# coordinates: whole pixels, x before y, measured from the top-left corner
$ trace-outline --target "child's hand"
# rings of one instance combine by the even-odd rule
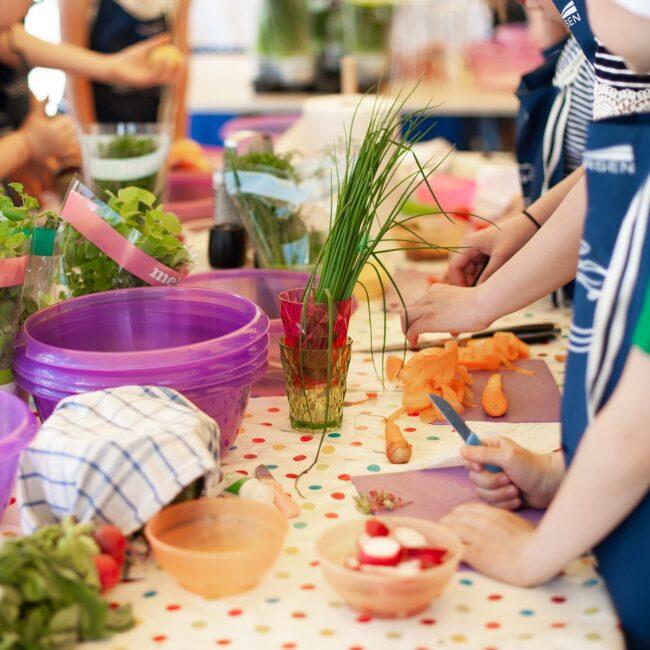
[[[489,262],[481,274],[478,284],[483,283],[521,249],[537,231],[534,225],[522,214],[517,215],[500,220],[497,225],[492,225],[479,231],[471,233],[464,239],[462,246],[466,247],[452,255],[448,269],[448,278],[450,283],[459,286],[471,286],[488,258]]]
[[[185,67],[186,61],[184,56],[173,60],[168,57],[152,57],[154,50],[169,43],[169,35],[160,35],[126,48],[115,54],[108,56],[111,82],[124,85],[132,88],[147,87],[169,84],[175,81]]]
[[[61,161],[75,157],[78,151],[75,126],[73,120],[68,116],[61,115],[51,118],[47,117],[39,106],[33,110],[20,129],[28,142],[32,162],[43,162],[52,156]]]
[[[490,324],[491,320],[483,307],[479,305],[477,289],[460,287],[440,283],[435,284],[415,302],[407,307],[408,319],[408,329],[406,313],[402,312],[402,328],[412,346],[416,343],[420,334],[430,332],[456,332],[475,331],[483,329]]]
[[[531,507],[543,509],[549,505],[558,487],[563,475],[564,465],[560,454],[536,454],[528,451],[506,437],[500,437],[482,439],[482,446],[474,446],[466,445],[461,448],[461,454],[467,465],[470,478],[476,486],[477,495],[488,503],[501,509],[512,510],[519,508],[524,502]],[[483,468],[487,464],[497,465],[503,469],[501,473],[490,473]]]
[[[458,535],[464,546],[463,560],[479,571],[494,578],[519,586],[532,586],[553,576],[542,575],[540,565],[531,555],[531,543],[535,530],[533,525],[515,514],[479,503],[460,505],[440,520],[442,524],[448,527]]]

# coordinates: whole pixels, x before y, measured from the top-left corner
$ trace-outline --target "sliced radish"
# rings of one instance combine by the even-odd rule
[[[423,548],[421,549],[414,549],[409,551],[408,557],[419,561],[423,569],[425,569],[442,564],[447,551],[445,549],[437,548]]]
[[[389,529],[384,523],[377,519],[371,519],[366,522],[365,530],[367,535],[371,537],[384,536],[389,536]]]
[[[359,567],[361,572],[383,575],[387,575],[399,577],[412,577],[417,575],[422,571],[419,560],[408,560],[392,566],[362,565]]]
[[[425,548],[428,546],[428,542],[425,536],[419,531],[413,528],[405,526],[398,526],[393,530],[393,535],[402,546],[407,549],[416,549]]]
[[[364,534],[361,534],[357,541],[357,545],[360,549],[361,548],[372,538],[371,536],[366,534],[367,533],[362,533]]]
[[[397,540],[391,537],[385,537],[371,537],[363,541],[359,540],[359,550],[358,559],[362,564],[366,564],[382,566],[393,566],[399,563],[403,556],[403,549]]]

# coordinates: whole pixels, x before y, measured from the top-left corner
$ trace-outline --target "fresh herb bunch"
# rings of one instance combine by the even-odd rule
[[[98,143],[98,157],[105,159],[130,159],[150,154],[157,151],[158,145],[154,138],[131,134],[119,135],[104,143]],[[132,186],[152,192],[156,189],[156,185],[158,174],[155,173],[135,180],[123,181],[93,178],[93,183],[104,192],[103,198],[107,198],[111,193],[115,194],[122,188]]]
[[[265,0],[262,10],[258,27],[257,48],[259,54],[272,58],[286,58],[297,55],[309,54],[311,49],[310,18],[305,0]]]
[[[305,267],[315,258],[310,255],[318,252],[322,244],[320,232],[308,229],[302,217],[300,208],[291,203],[259,195],[237,192],[233,197],[254,244],[259,257],[265,266],[274,268]],[[239,186],[239,172],[250,171],[266,174],[298,183],[300,178],[293,164],[291,154],[276,154],[272,152],[252,152],[239,156],[231,151],[226,154],[226,168],[234,173],[235,181]]]
[[[22,204],[17,206],[11,197],[0,187],[0,260],[24,256],[28,254],[29,244],[34,215],[39,208],[39,204],[37,199],[25,193],[24,188],[21,184],[15,183],[9,186],[20,198]],[[13,359],[14,341],[19,322],[22,287],[22,283],[16,286],[0,288],[0,372],[9,370]]]
[[[131,628],[134,624],[130,604],[114,608],[100,597],[100,585],[94,559],[100,551],[92,536],[93,526],[89,524],[77,524],[69,517],[59,523],[43,527],[31,535],[6,541],[0,548],[0,649],[5,650],[58,650],[75,647],[77,643],[87,640],[108,638],[114,633]]]
[[[152,193],[135,187],[128,187],[118,191],[117,195],[110,195],[107,206],[112,209],[102,216],[116,231],[136,246],[163,264],[178,271],[190,263],[190,253],[178,237],[183,228],[175,214],[165,211],[161,205],[155,205],[156,199]],[[145,282],[121,267],[71,226],[66,224],[63,231],[61,247],[61,281],[65,288],[62,298],[78,296],[115,289],[148,286]]]
[[[388,45],[393,10],[391,2],[386,0],[343,0],[343,38],[344,50],[348,53],[364,54],[387,53]]]

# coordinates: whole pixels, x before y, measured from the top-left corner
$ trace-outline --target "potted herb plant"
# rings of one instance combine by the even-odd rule
[[[256,87],[261,90],[306,89],[313,83],[315,74],[315,60],[310,31],[310,18],[306,0],[264,0],[261,10],[257,38],[258,72]]]
[[[16,183],[9,185],[20,198],[22,205],[16,205],[11,197],[0,188],[0,389],[13,390],[12,364],[15,340],[19,325],[21,309],[21,297],[29,251],[33,219],[39,207],[38,201],[25,193],[22,185]]]

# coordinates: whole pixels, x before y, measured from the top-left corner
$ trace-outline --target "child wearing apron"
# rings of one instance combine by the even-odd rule
[[[65,40],[87,46],[93,51],[106,54],[110,54],[164,33],[171,33],[173,42],[185,49],[185,25],[189,0],[81,0],[62,0],[62,33]],[[161,114],[162,88],[158,86],[145,89],[135,89],[120,85],[95,82],[91,84],[84,80],[72,79],[70,83],[72,90],[71,96],[75,115],[82,123],[157,122]],[[185,78],[177,82],[176,95],[183,101]],[[179,116],[172,116],[182,122],[184,113],[184,106],[177,106]]]

